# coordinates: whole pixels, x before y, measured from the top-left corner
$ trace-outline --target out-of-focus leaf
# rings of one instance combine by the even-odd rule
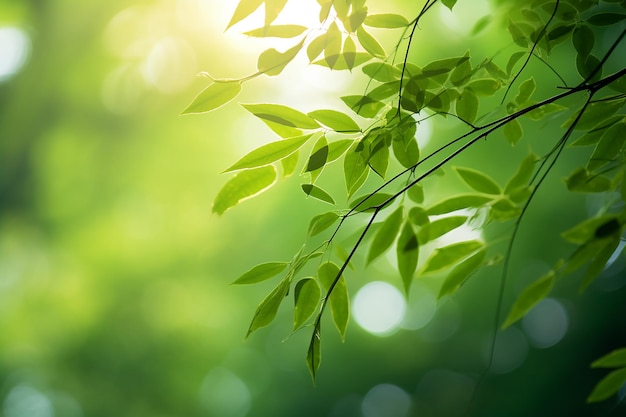
[[[303,33],[307,28],[304,26],[289,24],[285,25],[277,25],[258,28],[250,31],[244,32],[244,34],[249,36],[256,37],[267,37],[288,38],[292,38],[297,36]]]
[[[398,234],[403,218],[403,207],[398,207],[394,212],[387,217],[375,235],[369,250],[367,258],[367,263],[369,264],[379,256],[389,249]]]
[[[442,0],[442,3],[451,10],[452,10],[453,6],[457,3],[457,0]]]
[[[599,175],[592,175],[583,167],[581,167],[576,170],[566,179],[566,183],[568,190],[573,191],[595,193],[608,191],[612,185],[610,179],[605,176]]]
[[[591,52],[593,48],[595,41],[594,32],[587,24],[582,24],[577,26],[574,30],[572,37],[572,42],[574,47],[580,56],[586,58]]]
[[[586,271],[580,289],[581,292],[585,290],[599,275],[606,267],[607,263],[617,248],[620,242],[620,235],[616,233],[615,237],[602,239],[606,242],[605,244],[594,257]],[[617,229],[619,232],[620,228]]]
[[[423,274],[440,271],[441,270],[455,266],[458,262],[463,260],[470,255],[484,247],[484,243],[477,240],[473,240],[454,243],[444,247],[436,248],[426,261],[422,269]]]
[[[320,35],[314,39],[310,42],[307,48],[307,55],[311,63],[325,50],[327,35],[325,31],[324,33]]]
[[[347,132],[360,132],[360,126],[349,116],[341,112],[334,110],[315,110],[307,114],[320,123],[338,132],[346,133]]]
[[[404,16],[396,14],[375,14],[371,15],[368,15],[365,20],[364,24],[371,27],[382,28],[399,28],[408,26],[409,24],[408,20]]]
[[[295,304],[294,311],[294,318],[293,329],[296,330],[303,326],[310,317],[314,314],[321,299],[321,290],[320,286],[316,280],[312,278],[306,278],[299,281],[296,285],[294,291],[294,300]]]
[[[626,348],[621,348],[613,351],[594,361],[591,365],[592,368],[611,368],[622,367],[626,366]]]
[[[585,220],[573,227],[560,234],[562,238],[569,242],[577,244],[582,244],[590,240],[595,237],[603,238],[620,231],[621,225],[618,218],[613,214],[606,214],[602,216],[590,218]]]
[[[305,38],[303,38],[298,44],[284,52],[280,52],[273,48],[266,50],[259,55],[257,66],[259,72],[271,76],[279,75],[284,69],[296,56],[302,48],[304,44]]]
[[[474,25],[471,31],[471,35],[476,35],[482,32],[490,23],[492,19],[492,15],[488,15],[481,17]]]
[[[419,254],[419,244],[417,236],[410,222],[407,221],[402,228],[397,244],[396,252],[399,271],[402,279],[405,292],[408,295],[410,288],[417,266]]]
[[[285,6],[288,0],[265,0],[265,26],[269,26],[278,16],[281,12]]]
[[[264,120],[290,127],[305,129],[316,129],[321,126],[311,117],[299,111],[284,105],[274,104],[243,104],[243,107],[259,118]]]
[[[500,187],[492,178],[480,171],[469,168],[455,167],[456,172],[460,175],[464,182],[477,191],[488,194],[497,195],[501,193],[502,191]]]
[[[620,22],[626,19],[626,14],[620,13],[604,12],[606,13],[600,13],[593,15],[585,20],[590,24],[596,26],[609,26]]]
[[[303,146],[312,135],[310,134],[293,138],[276,141],[264,145],[250,152],[224,171],[229,172],[244,169],[254,168],[270,164],[288,156]]]
[[[342,43],[342,34],[339,30],[337,25],[334,21],[328,29],[324,51],[324,58],[329,68],[333,68],[339,57],[341,51]]]
[[[502,328],[506,328],[516,322],[528,313],[535,305],[546,297],[550,292],[554,284],[555,276],[554,270],[550,270],[547,274],[530,284],[518,297],[511,308]]]
[[[447,213],[462,209],[480,207],[491,201],[493,197],[479,194],[461,194],[447,199],[436,204],[427,210],[427,214],[432,215],[444,214]]]
[[[260,193],[272,185],[276,179],[276,170],[272,165],[249,170],[245,170],[238,173],[224,185],[218,194],[213,204],[212,211],[220,215],[230,208],[244,200],[252,197]]]
[[[231,81],[227,82],[214,82],[203,90],[195,97],[191,103],[181,114],[194,114],[208,112],[216,109],[229,102],[239,94],[241,90],[241,83],[238,81]]]
[[[252,284],[264,281],[277,275],[287,268],[288,263],[284,262],[269,262],[267,263],[260,264],[245,272],[230,285],[241,285]]]
[[[253,332],[258,329],[269,325],[275,317],[281,304],[288,292],[290,284],[290,278],[286,276],[259,305],[256,310],[246,336],[247,337]]]
[[[587,399],[588,404],[589,403],[599,402],[607,399],[616,393],[626,382],[626,368],[621,368],[610,373],[597,384]]]
[[[283,177],[286,178],[290,176],[294,173],[298,163],[299,159],[299,152],[297,151],[284,158],[280,160],[283,172]]]
[[[367,11],[368,13],[367,7],[356,7],[353,3],[352,8],[352,12],[348,18],[344,20],[344,24],[351,33],[354,33],[364,22],[367,17]]]
[[[348,35],[344,41],[343,47],[343,51],[342,55],[346,64],[348,70],[352,70],[356,63],[357,54],[356,45],[352,37]]]
[[[517,52],[513,54],[512,54],[507,63],[506,70],[507,74],[511,74],[513,69],[517,63],[522,57],[528,53],[529,52]]]
[[[327,212],[313,217],[309,225],[308,231],[308,235],[312,237],[318,234],[332,226],[339,218],[338,214],[334,212]]]
[[[302,189],[307,195],[330,204],[335,205],[334,199],[326,192],[320,188],[312,184],[302,184],[301,187]]]
[[[465,281],[483,265],[486,255],[486,250],[482,249],[455,267],[448,275],[441,286],[438,296],[440,298],[446,295],[454,293]]]
[[[401,70],[398,68],[387,63],[381,62],[375,62],[363,66],[362,71],[371,78],[378,81],[385,83],[399,80],[401,75]]]
[[[591,157],[587,165],[587,170],[594,171],[603,166],[618,159],[626,142],[626,122],[621,122],[615,124],[606,130],[597,144]]]

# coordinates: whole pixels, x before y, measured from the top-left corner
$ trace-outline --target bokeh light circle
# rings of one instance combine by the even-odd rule
[[[383,336],[391,333],[398,328],[404,317],[406,309],[406,303],[404,298],[400,291],[393,286],[385,282],[380,281],[376,281],[367,284],[358,291],[353,302],[353,313],[355,320],[362,328],[370,333]]]

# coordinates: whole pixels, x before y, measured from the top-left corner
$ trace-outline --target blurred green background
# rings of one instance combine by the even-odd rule
[[[297,176],[220,217],[211,214],[211,202],[226,178],[218,174],[246,151],[275,139],[272,132],[234,103],[207,115],[178,116],[207,80],[195,74],[205,70],[217,77],[240,77],[254,72],[258,53],[273,44],[240,36],[240,27],[223,32],[237,2],[190,0],[81,2],[75,1],[0,0],[0,415],[7,417],[54,417],[302,416],[361,417],[453,416],[463,414],[472,396],[474,383],[485,367],[499,274],[494,270],[479,274],[459,295],[435,305],[436,280],[417,281],[405,312],[395,289],[400,285],[389,260],[349,273],[348,282],[355,311],[344,345],[328,323],[318,384],[314,387],[303,362],[309,335],[306,331],[289,337],[290,311],[283,307],[276,323],[243,341],[253,311],[272,284],[241,288],[227,285],[256,262],[290,259],[303,242],[309,217],[327,210],[322,203],[305,199],[297,188]],[[588,416],[625,411],[611,402],[586,408],[584,398],[604,372],[588,370],[590,361],[626,342],[624,315],[624,260],[619,258],[584,296],[577,295],[577,285],[563,285],[528,319],[500,335],[494,370],[475,395],[473,416],[569,415],[583,409]],[[506,301],[571,249],[561,244],[557,231],[574,224],[601,202],[563,193],[561,180],[576,163],[576,154],[556,174],[530,215],[520,239]],[[341,108],[337,95],[360,92],[362,78],[306,66],[304,61],[276,79],[260,79],[247,84],[238,101],[288,104],[306,111],[327,107]],[[488,54],[509,43],[497,25],[469,43],[465,36],[474,21],[491,11],[484,0],[460,12],[467,22],[438,11],[417,38],[414,56],[427,60],[476,48],[474,54]],[[502,141],[478,148],[458,164],[471,164],[504,181],[515,169],[498,155],[525,156],[528,146],[512,149]],[[438,123],[421,125],[422,142],[435,146],[438,135],[454,134],[456,127]],[[413,1],[372,2],[371,10],[416,13]],[[315,1],[296,0],[288,19],[315,19]],[[546,127],[538,123],[526,135],[539,144]],[[493,237],[506,237],[511,227],[501,227]],[[394,36],[379,34],[392,45]]]

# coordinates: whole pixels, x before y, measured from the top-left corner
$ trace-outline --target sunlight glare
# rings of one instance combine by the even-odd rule
[[[362,411],[364,417],[404,417],[408,416],[411,406],[411,397],[400,387],[390,384],[381,384],[370,389],[363,399],[361,407]]]
[[[31,387],[23,385],[18,385],[11,389],[4,402],[4,417],[54,417],[54,411],[51,403],[47,396],[35,389]]]
[[[463,1],[455,4],[452,11],[446,7],[439,7],[441,21],[447,28],[459,34],[465,34],[469,33],[479,19],[491,13],[489,2],[483,1]]]
[[[398,327],[403,319],[406,308],[406,303],[404,298],[400,291],[390,284],[380,281],[376,281],[367,284],[358,291],[353,302],[353,312],[356,322],[365,330],[370,333],[380,336],[386,336],[394,332]]]
[[[527,335],[530,343],[535,347],[540,348],[545,348],[550,347],[560,342],[566,334],[569,326],[569,318],[567,312],[561,303],[551,298],[546,298],[537,304],[523,319],[522,324],[523,328]]]
[[[8,79],[19,71],[25,63],[28,57],[30,49],[30,41],[28,36],[22,29],[15,27],[8,26],[4,27],[0,27],[0,82]]]
[[[251,405],[251,394],[247,385],[235,374],[226,368],[218,367],[209,372],[202,382],[199,393],[199,401],[204,408],[209,411],[209,415],[213,415],[223,417],[243,417],[249,412]]]

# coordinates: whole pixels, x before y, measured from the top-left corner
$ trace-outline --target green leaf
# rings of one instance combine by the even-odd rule
[[[504,329],[516,322],[528,313],[535,305],[546,297],[550,292],[554,284],[555,278],[555,271],[551,269],[548,273],[532,283],[518,296],[510,310],[508,315],[502,327]]]
[[[411,186],[407,192],[407,195],[411,201],[416,202],[414,203],[422,204],[424,200],[424,192],[423,187],[422,185],[418,183]]]
[[[283,172],[283,178],[286,178],[290,176],[294,173],[298,163],[299,159],[299,152],[297,151],[287,157],[280,160]]]
[[[350,148],[344,158],[344,175],[348,197],[351,197],[361,186],[364,182],[367,176],[367,162],[368,156],[365,150],[362,142],[357,142]]]
[[[470,89],[478,95],[490,96],[496,93],[500,88],[501,84],[498,80],[491,78],[482,78],[471,81],[466,88]]]
[[[313,62],[324,50],[326,46],[327,38],[327,34],[326,32],[313,39],[310,43],[307,48],[307,55],[310,62]]]
[[[237,96],[241,90],[241,83],[238,81],[232,81],[228,82],[214,82],[203,90],[195,97],[191,103],[181,114],[194,114],[208,112],[216,109],[229,102]]]
[[[308,231],[308,235],[311,237],[316,235],[327,229],[333,225],[337,221],[339,217],[337,213],[333,212],[327,212],[313,217],[309,225]]]
[[[370,193],[359,197],[352,201],[349,205],[350,209],[353,209],[358,212],[366,212],[373,211],[379,206],[385,203],[387,205],[392,203],[391,199],[392,195],[387,193],[376,193],[372,194]]]
[[[464,85],[470,80],[473,73],[471,64],[469,60],[465,60],[464,62],[456,66],[450,75],[450,80],[453,85],[459,87]]]
[[[284,52],[280,52],[273,48],[266,50],[259,55],[257,66],[259,72],[271,76],[279,75],[284,69],[297,55],[302,48],[303,47],[305,38],[303,38],[298,44]]]
[[[588,404],[589,403],[599,402],[607,399],[616,393],[626,382],[626,368],[621,368],[610,373],[597,384],[590,395],[587,399]]]
[[[273,277],[279,274],[287,267],[288,263],[284,262],[269,262],[267,263],[259,264],[246,272],[230,284],[233,285],[243,285],[252,284],[264,281]]]
[[[465,183],[475,190],[484,193],[494,195],[499,195],[502,191],[500,187],[493,179],[482,172],[469,168],[455,167],[455,171],[458,173]]]
[[[461,94],[456,102],[456,113],[459,118],[465,122],[471,124],[475,121],[478,112],[478,108],[479,104],[478,99],[475,93],[470,89],[465,89]]]
[[[442,0],[442,3],[451,10],[452,10],[453,6],[457,3],[457,0]]]
[[[419,161],[420,153],[417,141],[413,136],[403,136],[392,141],[392,148],[395,158],[406,168],[412,167],[414,165]]]
[[[610,179],[605,176],[597,175],[590,175],[588,171],[583,167],[581,167],[576,170],[566,179],[566,183],[568,190],[572,191],[581,192],[595,193],[608,191],[612,185]]]
[[[524,188],[528,186],[532,177],[535,165],[539,158],[536,154],[532,153],[525,157],[522,161],[516,171],[506,184],[504,191],[504,193],[508,195],[517,189]]]
[[[419,253],[419,245],[417,237],[410,222],[407,221],[402,228],[398,239],[396,251],[397,257],[398,267],[404,286],[405,294],[408,294],[417,266]]]
[[[480,207],[493,200],[493,197],[479,194],[461,194],[447,199],[440,202],[431,207],[427,210],[427,214],[434,215],[444,214],[458,210],[474,207]]]
[[[227,29],[229,28],[238,22],[244,19],[250,15],[260,7],[264,2],[264,0],[240,0],[228,25]]]
[[[380,58],[385,58],[386,54],[383,48],[374,37],[367,32],[362,26],[357,29],[357,37],[362,47],[370,54],[375,57]]]
[[[345,335],[350,315],[349,301],[348,292],[344,277],[339,275],[340,268],[332,262],[327,262],[319,266],[318,272],[318,276],[326,289],[330,291],[332,284],[336,283],[327,299],[330,305],[333,321],[343,340],[345,339]]]
[[[491,22],[492,21],[492,17],[491,15],[487,15],[482,17],[474,24],[474,25],[471,31],[471,35],[476,35],[483,31]]]
[[[626,143],[626,122],[621,122],[615,124],[606,130],[597,144],[587,166],[588,170],[594,171],[603,166],[618,159],[622,153],[623,148]]]
[[[520,52],[522,51],[512,54],[508,61],[506,68],[506,73],[511,74],[513,69],[518,61],[525,55],[529,52]]]
[[[285,25],[277,25],[258,28],[250,31],[244,32],[244,34],[249,36],[256,37],[267,37],[288,38],[292,38],[297,36],[303,33],[307,28],[304,26],[289,24]]]
[[[591,129],[587,131],[574,142],[568,146],[574,147],[579,146],[587,146],[596,145],[601,138],[605,131],[607,129],[616,123],[624,120],[624,116],[619,114],[605,119],[596,125]]]
[[[318,170],[326,164],[328,156],[329,148],[327,144],[314,151],[310,156],[305,172],[309,172]]]
[[[277,141],[266,144],[250,152],[224,171],[229,172],[244,169],[254,168],[270,164],[289,156],[303,146],[312,135],[310,134]]]
[[[396,14],[373,14],[366,17],[364,24],[371,27],[382,28],[399,28],[408,26],[409,24],[408,20],[404,16]]]
[[[321,299],[321,290],[320,286],[316,280],[312,278],[306,278],[301,280],[296,284],[294,292],[294,300],[295,304],[294,311],[294,319],[293,330],[296,330],[303,326],[310,317],[314,314]]]
[[[584,79],[592,82],[599,80],[602,74],[601,67],[598,71],[597,68],[602,64],[599,58],[592,54],[585,57],[578,55],[576,61],[577,69],[579,73]],[[594,73],[593,77],[590,76]]]
[[[352,12],[348,18],[344,20],[344,26],[346,26],[350,33],[354,33],[364,22],[367,17],[367,7],[358,8],[357,9],[353,3],[352,8]]]
[[[596,26],[608,26],[613,25],[622,21],[626,19],[626,14],[606,12],[607,13],[600,13],[593,15],[586,19],[589,24]]]
[[[624,99],[606,100],[593,102],[586,107],[585,111],[578,122],[575,127],[576,130],[587,130],[597,125],[599,121],[605,120],[617,112],[624,104]],[[562,128],[567,128],[573,123],[579,112],[583,109],[579,109],[573,113],[570,118],[561,125]]]
[[[315,382],[317,370],[318,370],[321,362],[321,325],[318,321],[314,330],[309,346],[307,353],[306,360],[306,364],[309,371],[314,382]]]
[[[607,243],[600,249],[591,262],[584,276],[580,289],[581,292],[585,290],[600,274],[606,267],[607,263],[617,248],[620,242],[620,235],[616,233],[615,237],[603,239]],[[616,230],[620,230],[619,226]],[[596,234],[597,236],[597,229]]]
[[[346,64],[347,70],[352,70],[357,62],[357,55],[356,44],[351,36],[347,36],[344,42],[343,47],[343,53],[342,55]]]
[[[333,68],[339,57],[341,51],[342,41],[342,34],[339,30],[337,24],[333,22],[328,29],[324,51],[324,58],[329,68]]]
[[[592,368],[611,368],[622,367],[626,366],[626,348],[621,348],[613,351],[594,361],[591,365]]]
[[[331,162],[336,160],[342,156],[354,142],[353,140],[349,139],[343,139],[332,142],[328,144],[329,150],[327,160],[327,162]]]
[[[361,127],[351,118],[345,114],[335,110],[317,110],[308,113],[308,115],[316,120],[320,123],[338,132],[346,133],[353,132],[359,132]]]
[[[260,193],[271,186],[276,181],[276,170],[272,165],[243,171],[238,173],[225,184],[219,192],[213,204],[212,211],[220,215],[230,208],[245,200],[254,196]]]
[[[607,214],[602,216],[587,219],[573,227],[560,234],[562,238],[569,242],[577,244],[582,244],[596,237],[606,237],[615,232],[620,231],[621,224],[618,218],[613,214]]]
[[[383,179],[384,179],[389,162],[389,150],[388,145],[385,140],[385,138],[379,138],[372,146],[372,147],[368,161],[370,168]]]
[[[379,101],[366,96],[353,95],[349,96],[345,96],[341,97],[341,100],[356,113],[363,117],[368,118],[372,118],[376,116],[381,109],[385,107],[385,104]]]
[[[528,47],[528,37],[523,31],[520,26],[516,24],[511,20],[509,20],[509,24],[507,28],[510,33],[513,40],[516,44],[524,48]]]
[[[362,68],[363,73],[367,75],[374,80],[379,81],[385,83],[399,80],[401,76],[401,70],[398,68],[389,64],[382,62],[374,62],[376,63],[371,63],[364,66]]]
[[[442,85],[447,80],[449,73],[457,67],[463,64],[464,62],[469,60],[469,54],[459,57],[447,58],[434,61],[426,65],[422,70],[422,74],[415,77],[417,78],[421,78],[425,77]]]
[[[265,26],[269,26],[278,16],[283,9],[286,4],[288,0],[265,0]]]
[[[426,261],[422,269],[422,274],[435,272],[452,267],[470,255],[484,247],[484,243],[477,240],[473,240],[454,243],[444,247],[436,248]]]
[[[547,33],[547,39],[551,41],[555,41],[560,39],[571,33],[575,26],[576,25],[567,23],[569,24],[561,24],[556,26]]]
[[[403,207],[398,207],[394,212],[387,217],[374,236],[374,238],[370,247],[367,258],[367,263],[369,264],[379,256],[388,250],[395,240],[403,220]]]
[[[587,24],[582,24],[577,26],[574,30],[572,37],[572,42],[574,47],[580,56],[586,58],[591,52],[593,48],[595,41],[594,32]]]
[[[274,319],[281,304],[288,292],[290,284],[290,277],[285,277],[259,305],[256,310],[253,318],[247,333],[246,338],[253,332],[258,329],[269,325]]]
[[[482,249],[458,265],[448,274],[439,291],[438,298],[439,299],[446,295],[456,292],[467,280],[475,272],[482,266],[483,266],[486,255],[486,250]]]
[[[424,225],[417,234],[419,243],[423,245],[463,225],[467,220],[467,216],[452,216],[439,219]]]
[[[332,205],[336,205],[334,199],[326,192],[320,188],[312,184],[302,184],[301,187],[307,196],[310,196],[317,199],[328,203]]]
[[[512,119],[504,125],[503,129],[503,133],[507,141],[513,146],[521,139],[523,135],[523,131],[521,123],[516,119]]]
[[[262,120],[280,124],[289,127],[305,129],[316,129],[320,127],[316,121],[309,116],[297,110],[283,105],[275,104],[243,104],[243,107]]]
[[[532,96],[536,89],[536,82],[533,76],[520,84],[517,95],[514,100],[517,104],[521,105],[527,102]]]

